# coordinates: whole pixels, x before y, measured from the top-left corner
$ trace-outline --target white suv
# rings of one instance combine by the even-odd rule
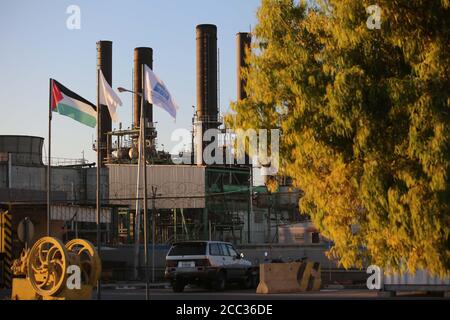
[[[223,291],[229,282],[239,282],[246,288],[251,288],[256,286],[258,268],[252,266],[252,263],[244,258],[243,254],[239,254],[231,243],[214,241],[188,241],[173,244],[166,257],[166,268],[165,275],[166,279],[170,280],[174,292],[182,292],[187,284],[193,284],[202,286],[219,291]]]

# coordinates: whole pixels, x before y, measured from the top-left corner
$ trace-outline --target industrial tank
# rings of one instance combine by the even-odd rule
[[[45,138],[33,136],[9,135],[0,135],[0,152],[1,158],[6,158],[11,157],[11,162],[15,165],[43,165],[42,158],[42,151],[44,139]]]

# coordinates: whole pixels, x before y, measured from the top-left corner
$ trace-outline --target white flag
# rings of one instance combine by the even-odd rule
[[[118,122],[117,107],[122,105],[122,102],[118,96],[113,90],[104,77],[102,72],[100,69],[99,75],[100,79],[99,80],[99,84],[100,88],[99,93],[99,101],[101,105],[105,105],[108,107],[111,117],[114,122]]]
[[[162,108],[167,111],[175,120],[178,107],[164,83],[159,79],[146,64],[144,69],[145,83],[145,96],[148,102],[152,104],[156,105]]]

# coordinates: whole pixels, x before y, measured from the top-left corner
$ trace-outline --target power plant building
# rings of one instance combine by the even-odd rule
[[[169,153],[156,150],[155,141],[157,134],[151,104],[145,104],[144,120],[146,127],[147,174],[149,219],[156,224],[156,242],[160,245],[168,245],[175,241],[185,240],[208,239],[230,241],[238,244],[263,243],[277,243],[279,226],[301,221],[298,209],[298,203],[301,193],[288,185],[280,187],[280,192],[271,194],[264,186],[253,186],[253,167],[251,163],[239,164],[235,162],[220,164],[206,164],[202,156],[206,146],[203,136],[206,130],[212,129],[224,135],[218,100],[218,76],[217,27],[209,24],[196,26],[196,60],[197,104],[193,120],[193,131],[190,164],[174,164]],[[137,93],[133,100],[133,121],[131,129],[112,131],[111,121],[106,106],[101,106],[101,164],[95,164],[84,161],[57,161],[52,158],[52,200],[51,233],[61,238],[77,236],[95,241],[96,165],[101,165],[102,231],[102,242],[109,246],[132,245],[135,240],[135,226],[137,217],[142,219],[142,206],[143,188],[137,186],[139,152],[137,146],[139,136],[141,105],[139,96],[142,85],[142,64],[153,68],[153,49],[144,47],[134,49],[133,91]],[[35,224],[36,238],[45,235],[46,215],[46,178],[47,168],[42,160],[43,138],[23,136],[0,136],[0,205],[2,210],[8,210],[13,214],[15,227],[26,216]],[[237,43],[238,99],[246,99],[245,82],[241,74],[241,68],[246,66],[245,54],[251,49],[251,36],[246,33],[239,33],[236,37]],[[97,64],[108,82],[112,84],[112,41],[99,41],[97,45]],[[212,142],[213,146],[224,148],[217,139]]]

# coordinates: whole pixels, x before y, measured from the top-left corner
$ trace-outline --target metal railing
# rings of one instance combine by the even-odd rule
[[[208,115],[204,115],[200,116],[196,115],[194,117],[194,123],[202,122],[205,123],[223,123],[223,116],[219,115],[212,115],[214,116]]]
[[[78,166],[87,165],[91,162],[85,159],[76,159],[62,158],[52,157],[51,160],[51,166]],[[44,165],[48,165],[48,157],[43,157],[43,161]]]

